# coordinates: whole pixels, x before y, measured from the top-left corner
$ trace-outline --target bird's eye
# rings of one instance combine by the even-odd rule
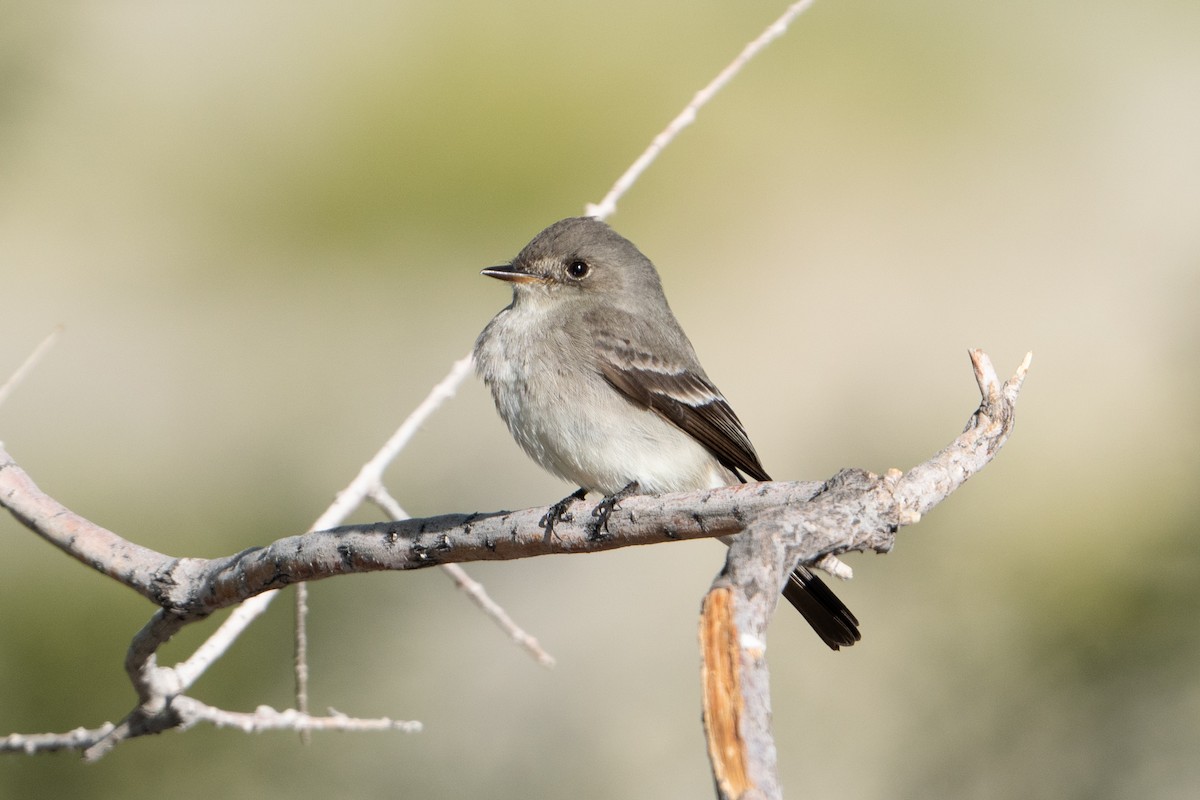
[[[577,259],[569,263],[567,270],[568,275],[575,279],[582,279],[589,273],[590,269],[589,265],[585,262]]]

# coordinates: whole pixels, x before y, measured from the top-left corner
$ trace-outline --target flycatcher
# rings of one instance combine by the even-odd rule
[[[564,218],[541,232],[509,264],[484,269],[481,274],[513,284],[513,301],[484,328],[474,347],[476,369],[491,391],[497,410],[521,448],[541,466],[581,489],[550,509],[542,524],[551,528],[572,501],[592,491],[606,495],[596,512],[604,524],[616,500],[633,492],[658,493],[692,491],[751,480],[770,481],[739,419],[700,365],[693,348],[670,309],[654,264],[631,243],[595,217]],[[851,645],[860,639],[856,618],[827,586],[805,567],[795,569],[783,592],[832,650]]]

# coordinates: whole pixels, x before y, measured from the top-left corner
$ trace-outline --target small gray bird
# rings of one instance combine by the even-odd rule
[[[593,490],[606,496],[594,512],[604,525],[617,500],[635,491],[657,494],[713,488],[746,479],[770,480],[738,418],[702,368],[691,344],[671,312],[654,265],[633,244],[593,217],[564,218],[540,232],[510,264],[484,269],[481,274],[512,283],[514,300],[484,328],[473,349],[477,371],[490,389],[498,411],[519,445],[541,466],[581,489],[551,508],[542,523],[549,531],[573,501]],[[851,645],[860,639],[856,618],[821,580],[802,566],[794,571],[783,592],[832,650]]]

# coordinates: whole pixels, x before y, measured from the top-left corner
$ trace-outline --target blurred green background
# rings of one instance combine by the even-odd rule
[[[792,797],[1193,798],[1200,778],[1200,569],[1196,393],[1200,352],[1200,7],[1195,3],[820,2],[727,88],[627,196],[611,222],[657,262],[674,309],[777,478],[820,479],[843,467],[910,467],[950,441],[978,402],[965,350],[983,346],[1004,376],[1035,351],[1014,437],[996,462],[881,557],[852,557],[857,579],[838,588],[863,622],[863,643],[833,655],[792,614],[775,621],[770,646],[782,778]],[[509,297],[477,270],[509,258],[542,227],[595,201],[684,103],[784,8],[782,2],[608,3],[8,3],[0,10],[0,374],[7,375],[56,323],[67,328],[56,348],[0,411],[0,438],[41,486],[73,509],[135,541],[175,555],[219,556],[305,529]],[[435,572],[345,578],[312,586],[313,708],[423,720],[424,734],[318,735],[307,749],[294,737],[200,729],[130,742],[94,766],[72,754],[0,758],[0,797],[448,797],[695,798],[712,794],[700,725],[695,629],[699,599],[724,557],[717,545],[701,543],[469,568],[560,661],[552,672],[535,665]],[[121,718],[134,699],[120,667],[127,643],[152,610],[137,596],[60,555],[6,516],[0,518],[0,733],[64,730]],[[540,472],[510,440],[474,379],[421,432],[387,475],[392,491],[413,515],[545,505],[571,488]],[[278,602],[194,692],[230,709],[290,704],[290,602]],[[163,659],[181,659],[214,625],[185,633]]]

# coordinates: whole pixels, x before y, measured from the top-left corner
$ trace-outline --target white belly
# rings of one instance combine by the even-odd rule
[[[657,493],[713,487],[728,484],[732,477],[697,441],[655,413],[634,405],[586,364],[584,354],[565,362],[573,367],[556,370],[544,358],[548,348],[571,348],[564,332],[551,342],[528,335],[535,325],[511,325],[511,314],[503,313],[481,335],[476,352],[478,370],[491,389],[497,408],[516,440],[534,460],[549,471],[588,490],[612,494],[636,480],[642,492]],[[501,353],[495,334],[503,328],[506,350]]]

